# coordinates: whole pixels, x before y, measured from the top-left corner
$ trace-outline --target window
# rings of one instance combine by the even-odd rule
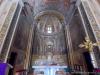
[[[52,33],[52,27],[49,26],[47,29],[47,33]]]

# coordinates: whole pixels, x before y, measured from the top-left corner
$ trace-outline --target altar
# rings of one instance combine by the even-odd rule
[[[34,75],[66,75],[68,71],[68,67],[66,66],[32,66],[32,67],[34,71]]]
[[[34,75],[67,75],[65,74],[69,72],[69,69],[66,63],[64,62],[66,61],[61,59],[61,55],[53,55],[53,53],[52,52],[48,52],[47,54],[46,52],[46,55],[41,56],[36,60],[35,61],[33,64],[32,68],[33,70]]]

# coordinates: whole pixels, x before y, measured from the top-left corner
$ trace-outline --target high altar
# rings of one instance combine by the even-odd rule
[[[68,72],[69,72],[68,66],[64,65],[66,64],[61,62],[63,61],[59,58],[62,56],[54,56],[53,53],[49,52],[49,54],[48,52],[46,56],[40,56],[40,59],[36,60],[34,66],[32,66],[34,73],[34,75],[66,75],[67,73]],[[56,58],[53,57],[59,57],[57,61]]]

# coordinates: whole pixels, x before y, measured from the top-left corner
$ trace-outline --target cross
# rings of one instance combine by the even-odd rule
[[[85,41],[81,44],[78,46],[81,48],[85,47],[84,48],[89,50],[90,53],[92,51],[94,46],[99,46],[99,44],[98,43],[94,43],[88,38],[90,37],[85,37]]]

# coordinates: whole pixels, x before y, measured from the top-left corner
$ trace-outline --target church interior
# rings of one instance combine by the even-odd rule
[[[0,75],[100,75],[100,0],[0,0]]]

